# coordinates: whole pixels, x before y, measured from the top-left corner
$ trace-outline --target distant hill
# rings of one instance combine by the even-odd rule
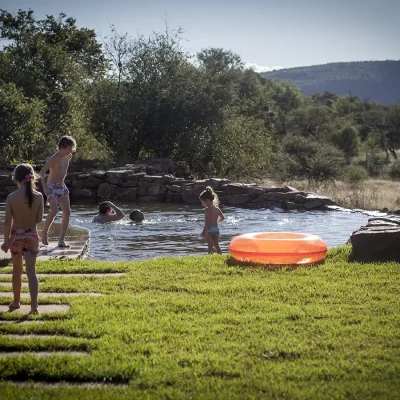
[[[331,63],[306,67],[291,68],[262,73],[260,74],[267,79],[273,79],[290,80],[295,81],[303,93],[307,95],[317,92],[329,91],[338,95],[346,95],[350,94],[359,96],[362,99],[374,100],[384,104],[391,104],[396,102],[400,97],[400,61],[395,61],[386,61],[348,62]]]

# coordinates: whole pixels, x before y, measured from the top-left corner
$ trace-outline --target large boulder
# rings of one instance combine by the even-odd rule
[[[350,238],[350,241],[352,245],[352,252],[350,256],[350,261],[371,262],[394,261],[400,262],[400,217],[389,216],[387,217],[380,217],[370,218],[366,226],[362,227],[353,233]]]

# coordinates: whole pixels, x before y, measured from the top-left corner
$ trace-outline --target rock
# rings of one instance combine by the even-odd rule
[[[76,199],[81,198],[90,198],[94,197],[94,193],[96,193],[92,190],[87,188],[80,188],[76,189],[71,189],[70,193],[71,197]]]
[[[136,200],[138,195],[138,189],[136,188],[122,187],[118,187],[116,190],[116,194],[120,199],[125,200],[130,200],[128,201]]]
[[[377,217],[375,218],[370,218],[366,226],[362,227],[351,235],[350,242],[352,245],[352,251],[349,260],[354,261],[367,262],[400,261],[400,217]]]
[[[234,195],[226,196],[225,199],[226,202],[231,205],[239,205],[247,203],[249,200],[249,195],[247,194],[238,194]]]
[[[208,186],[212,187],[214,190],[218,189],[223,185],[232,183],[231,182],[231,181],[227,179],[211,178],[206,180],[205,181],[205,185]]]
[[[97,192],[97,196],[100,198],[112,198],[116,192],[116,186],[111,185],[108,183],[102,183],[99,187]]]
[[[123,182],[128,174],[128,171],[124,170],[125,171],[107,171],[106,174],[106,182],[109,183],[113,184],[117,184],[117,185]]]

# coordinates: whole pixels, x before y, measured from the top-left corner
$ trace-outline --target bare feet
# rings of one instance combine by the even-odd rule
[[[9,310],[15,310],[20,308],[20,303],[18,302],[13,301],[9,306]]]
[[[60,241],[58,244],[58,248],[59,247],[69,248],[70,246],[69,244],[64,241]]]
[[[33,308],[29,313],[29,315],[38,315],[39,313],[39,312],[38,308]]]

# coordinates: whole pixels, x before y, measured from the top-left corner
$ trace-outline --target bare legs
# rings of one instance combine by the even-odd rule
[[[14,300],[10,305],[10,309],[16,309],[20,308],[20,298],[22,283],[22,276],[23,262],[22,255],[12,255],[13,270],[12,273],[12,288]]]
[[[39,286],[38,281],[36,274],[36,254],[27,254],[25,255],[26,269],[28,280],[29,289],[31,300],[31,314],[38,314],[38,290]],[[22,280],[23,260],[22,255],[13,255],[12,258],[13,267],[12,280],[12,287],[14,300],[10,305],[11,310],[20,308],[20,300],[21,294]]]
[[[71,210],[70,209],[70,201],[68,195],[67,197],[61,198],[59,201],[60,206],[63,214],[62,213],[62,218],[60,236],[58,244],[61,246],[65,247],[69,247],[69,245],[65,243],[65,238],[69,224]]]
[[[46,218],[42,234],[42,242],[45,246],[49,244],[48,239],[48,233],[49,229],[53,222],[58,212],[58,204],[59,202],[62,212],[62,218],[60,236],[58,244],[63,247],[69,247],[65,242],[65,238],[69,224],[70,216],[70,201],[68,195],[67,197],[62,198],[57,201],[57,199],[53,198],[50,201],[50,210]]]
[[[215,248],[218,254],[222,254],[221,247],[220,249],[219,243],[219,239],[217,235],[216,237],[212,236],[209,232],[206,232],[205,237],[208,247],[208,252],[209,254],[213,254],[214,252],[214,248]]]
[[[50,201],[50,210],[46,218],[44,226],[42,233],[42,242],[45,246],[49,244],[48,239],[48,231],[56,216],[58,212],[58,203],[56,198],[52,198]]]
[[[38,296],[39,284],[38,279],[36,273],[36,254],[25,254],[25,263],[28,280],[29,289],[31,301],[31,314],[39,314],[38,307]]]

